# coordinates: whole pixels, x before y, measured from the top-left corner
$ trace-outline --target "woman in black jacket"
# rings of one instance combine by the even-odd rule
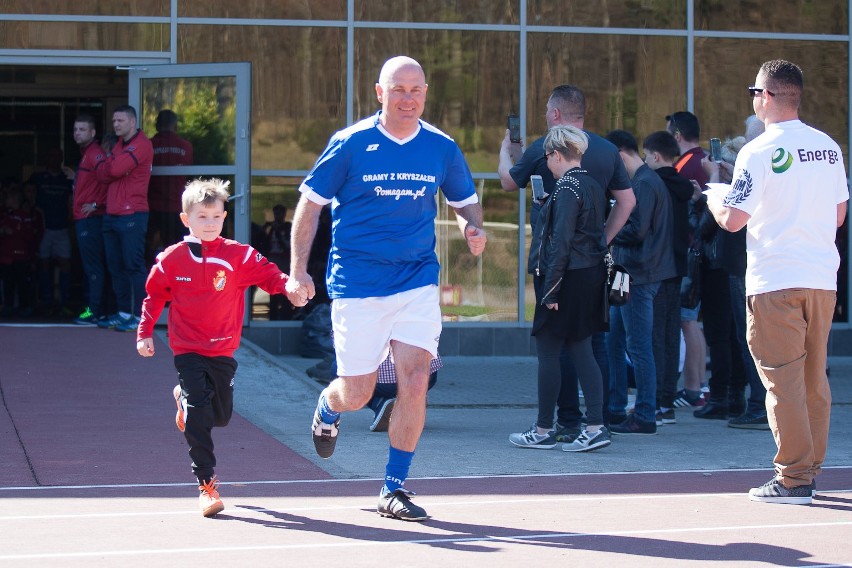
[[[545,138],[544,147],[548,167],[557,180],[554,190],[542,207],[539,219],[540,241],[534,277],[540,301],[536,306],[532,332],[535,337],[539,362],[538,375],[539,412],[537,422],[528,432],[512,434],[509,440],[518,447],[553,448],[556,444],[553,422],[555,405],[560,391],[561,377],[559,358],[564,345],[576,367],[585,398],[587,425],[576,441],[563,445],[563,451],[587,451],[610,445],[610,434],[603,425],[602,407],[603,393],[602,375],[592,352],[591,335],[607,330],[606,280],[604,220],[605,216],[605,192],[580,165],[580,160],[588,145],[587,135],[575,127],[561,125],[553,127]]]

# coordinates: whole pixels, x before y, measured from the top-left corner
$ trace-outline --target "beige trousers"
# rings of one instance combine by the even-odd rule
[[[768,421],[778,449],[774,461],[777,478],[788,488],[809,484],[818,473],[825,458],[829,431],[831,395],[826,373],[827,361],[827,343],[836,301],[835,291],[808,289],[787,289],[747,297],[747,341],[758,372],[767,391],[766,402]]]

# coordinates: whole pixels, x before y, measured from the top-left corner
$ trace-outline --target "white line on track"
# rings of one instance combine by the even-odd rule
[[[386,541],[350,541],[331,543],[308,543],[281,545],[239,546],[191,548],[116,550],[58,553],[4,555],[0,556],[0,560],[68,559],[90,557],[119,557],[149,555],[180,554],[218,554],[230,552],[241,552],[306,549],[317,548],[321,549],[416,544],[432,544],[486,542],[522,543],[529,541],[584,538],[589,537],[625,536],[698,533],[717,531],[743,531],[816,528],[817,527],[836,527],[852,525],[852,520],[826,523],[771,524],[667,529],[655,529],[578,533],[551,533],[510,535],[499,537],[492,536],[448,537]],[[821,565],[824,566],[850,566],[850,563]]]
[[[748,472],[772,472],[767,468],[751,468],[745,469],[670,470],[625,471],[611,472],[580,472],[525,474],[506,474],[454,476],[444,476],[408,478],[411,483],[420,480],[449,480],[507,479],[572,477],[622,476],[637,475],[680,474],[704,474],[708,475],[729,473]],[[145,484],[113,484],[46,486],[16,486],[0,487],[0,491],[33,491],[78,490],[128,488],[185,487],[196,487],[197,483],[149,483]],[[351,478],[349,479],[318,479],[284,480],[234,481],[220,481],[221,486],[266,485],[281,485],[339,483],[356,483],[376,481],[383,481],[383,478]],[[822,470],[843,469],[852,470],[852,466],[823,466]]]
[[[568,495],[561,497],[550,495],[534,498],[500,499],[470,499],[447,501],[428,501],[429,507],[452,507],[478,505],[501,506],[515,504],[596,502],[611,501],[661,500],[706,499],[725,497],[745,498],[745,492],[730,493],[647,494],[613,495]],[[198,515],[197,509],[183,511],[161,510],[122,512],[78,513],[39,515],[18,515],[0,516],[0,522],[41,521],[45,520],[137,517],[175,515]],[[360,510],[373,509],[374,500],[355,504],[300,507],[256,508],[251,509],[238,505],[232,505],[227,508],[225,514],[233,516],[242,516],[253,517],[257,515],[233,515],[234,511],[264,513],[303,513],[327,511]],[[242,497],[243,502],[247,499],[292,499],[297,497],[291,496],[274,497],[264,496],[262,497]],[[852,489],[826,491],[821,494],[852,493]],[[346,496],[339,499],[351,499]]]

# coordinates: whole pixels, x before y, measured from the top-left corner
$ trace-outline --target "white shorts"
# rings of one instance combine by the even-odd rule
[[[47,229],[44,234],[40,243],[38,255],[40,259],[48,259],[52,258],[67,259],[71,259],[71,241],[68,229],[54,230]]]
[[[335,350],[339,376],[354,376],[370,374],[388,357],[391,339],[426,350],[434,359],[437,355],[442,323],[437,286],[429,285],[389,296],[364,298],[342,298],[332,300],[332,321]]]

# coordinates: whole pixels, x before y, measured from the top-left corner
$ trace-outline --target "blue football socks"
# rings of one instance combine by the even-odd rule
[[[391,492],[403,486],[407,477],[414,453],[400,450],[389,445],[389,458],[387,463],[384,490],[388,492]]]
[[[320,397],[318,408],[319,408],[320,416],[322,421],[327,424],[333,424],[337,421],[340,416],[340,412],[335,412],[330,409],[328,405],[327,398],[325,392],[323,392]]]

